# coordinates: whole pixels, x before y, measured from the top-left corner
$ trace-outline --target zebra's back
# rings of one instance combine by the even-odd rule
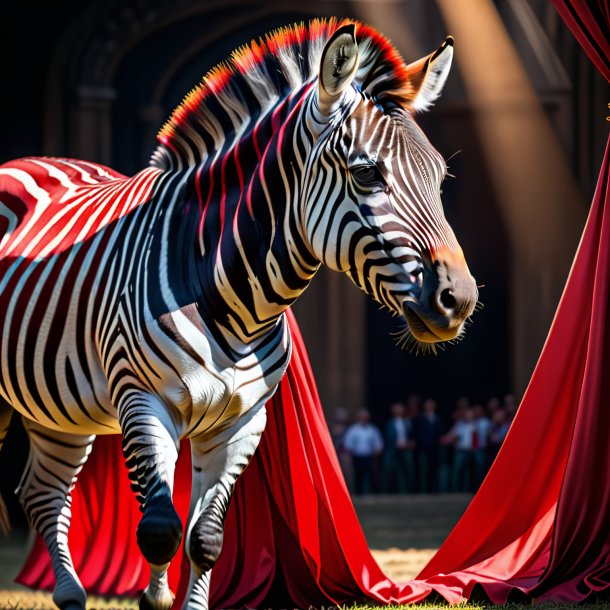
[[[62,251],[84,241],[149,199],[152,187],[160,171],[153,168],[148,168],[129,178],[105,166],[72,159],[40,158],[33,157],[12,161],[0,166],[0,259],[22,257],[37,259]]]
[[[52,428],[82,432],[118,432],[116,414],[108,399],[108,385],[96,345],[96,335],[104,313],[103,291],[113,241],[122,220],[140,205],[149,201],[159,170],[147,169],[129,178],[103,166],[69,159],[27,158],[3,164],[0,170],[0,397],[26,416]]]

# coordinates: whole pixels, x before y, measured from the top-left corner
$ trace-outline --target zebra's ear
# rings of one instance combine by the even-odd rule
[[[327,42],[322,53],[319,72],[318,105],[322,113],[329,115],[340,101],[343,93],[350,84],[354,77],[358,68],[358,48],[355,36],[356,25],[352,23],[338,28]]]
[[[448,36],[439,48],[431,54],[409,64],[407,68],[412,89],[411,98],[407,106],[410,110],[419,111],[426,111],[438,99],[448,76],[451,66],[453,54],[453,37]]]

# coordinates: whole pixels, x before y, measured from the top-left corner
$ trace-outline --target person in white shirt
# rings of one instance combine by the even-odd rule
[[[358,412],[357,422],[351,425],[346,431],[343,443],[344,447],[352,457],[355,493],[359,495],[371,493],[373,485],[373,458],[381,454],[384,446],[382,436],[378,428],[370,422],[370,414],[368,410],[363,409]]]
[[[456,420],[449,433],[444,436],[442,440],[443,444],[454,446],[452,481],[452,492],[467,492],[473,490],[471,474],[474,468],[474,448],[477,441],[476,425],[474,419],[474,412],[472,408],[466,408],[458,411]]]

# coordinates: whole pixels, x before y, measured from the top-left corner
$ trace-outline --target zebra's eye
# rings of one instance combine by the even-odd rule
[[[373,187],[377,186],[381,188],[385,188],[385,182],[378,168],[374,165],[367,164],[358,166],[351,169],[351,174],[358,183],[359,185],[367,187]]]

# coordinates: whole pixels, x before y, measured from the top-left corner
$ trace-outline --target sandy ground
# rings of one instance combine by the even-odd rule
[[[416,576],[434,553],[435,549],[408,549],[404,550],[394,548],[371,551],[384,572],[391,578],[399,581],[408,580]],[[25,589],[12,587],[11,589],[0,590],[0,608],[20,609],[27,608],[46,610],[55,608],[49,593],[31,592]],[[89,609],[102,609],[137,608],[137,603],[133,600],[107,600],[100,598],[89,597],[88,604]]]
[[[450,495],[446,496],[373,496],[355,499],[354,503],[372,553],[384,571],[390,578],[400,581],[407,580],[415,577],[434,553],[464,511],[470,499],[468,495]],[[27,536],[17,533],[0,542],[0,609],[25,610],[32,608],[38,610],[54,609],[50,594],[33,592],[13,584],[13,580],[26,556],[28,544]],[[136,600],[106,600],[98,598],[89,598],[87,609],[127,609],[137,608]]]
[[[405,549],[392,548],[388,549],[372,549],[372,553],[381,568],[388,577],[395,581],[403,581],[410,580],[416,577],[434,554],[437,549]]]
[[[373,549],[372,553],[382,569],[393,580],[402,581],[414,578],[421,570],[434,553],[436,549],[404,549],[392,548],[390,549]],[[9,589],[0,589],[0,608],[20,609],[24,608],[47,609],[55,609],[49,593],[33,592],[14,586]],[[99,609],[138,608],[134,600],[107,600],[91,597],[88,602],[88,609]]]

